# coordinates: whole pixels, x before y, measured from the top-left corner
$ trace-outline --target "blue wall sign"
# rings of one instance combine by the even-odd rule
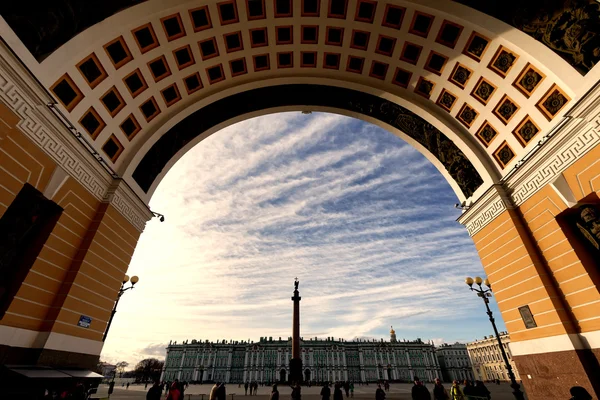
[[[80,320],[79,318],[78,326],[86,328],[89,328],[92,320],[92,318],[87,316],[81,315]]]

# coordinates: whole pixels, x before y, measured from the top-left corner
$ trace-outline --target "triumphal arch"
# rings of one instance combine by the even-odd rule
[[[227,125],[255,116],[283,111],[326,111],[354,117],[379,125],[411,144],[433,163],[454,190],[464,211],[459,220],[473,238],[511,337],[511,349],[530,399],[568,398],[568,388],[577,384],[600,395],[600,84],[600,5],[594,0],[521,1],[431,0],[67,0],[43,2],[20,0],[0,3],[0,360],[4,366],[46,366],[58,368],[89,368],[97,362],[110,312],[140,234],[153,215],[147,204],[161,179],[185,152]]]

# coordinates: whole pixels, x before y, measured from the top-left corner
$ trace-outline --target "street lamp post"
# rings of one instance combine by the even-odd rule
[[[524,400],[524,395],[520,390],[520,386],[516,381],[512,368],[509,362],[496,326],[493,314],[489,307],[489,298],[492,297],[492,289],[491,284],[487,278],[484,281],[481,277],[477,276],[475,278],[467,277],[464,282],[469,286],[471,290],[477,293],[477,296],[482,298],[486,307],[487,313],[497,339],[504,362],[510,379],[514,397],[518,400]],[[479,289],[473,287],[474,283],[478,285]],[[482,284],[488,287],[486,288],[482,287]]]
[[[124,292],[130,289],[133,289],[135,284],[139,281],[138,276],[132,276],[130,280],[129,275],[125,275],[123,279],[121,287],[119,290],[112,312],[102,339],[103,343],[106,338],[116,311],[118,303],[120,299]],[[126,288],[124,287],[127,282],[131,282],[130,286]]]

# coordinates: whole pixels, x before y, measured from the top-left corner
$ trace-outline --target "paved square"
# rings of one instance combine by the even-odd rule
[[[245,396],[243,386],[239,388],[237,384],[226,385],[228,400],[268,400],[270,394],[271,388],[266,386],[259,386],[257,396]],[[145,399],[146,392],[145,385],[130,385],[129,390],[122,387],[115,387],[114,393],[110,397],[111,400],[124,400]],[[387,393],[386,400],[411,400],[411,384],[391,384],[390,391]],[[202,385],[190,385],[185,392],[185,400],[208,400],[208,395],[212,386],[208,384]],[[492,395],[492,399],[497,400],[510,400],[514,399],[508,383],[502,383],[499,385],[491,384],[487,385]],[[355,386],[354,398],[361,399],[374,399],[377,386],[373,383],[368,386]],[[320,394],[321,386],[302,387],[302,400],[320,400]],[[279,386],[280,398],[283,400],[290,399],[291,389],[286,386]],[[107,397],[108,386],[102,384],[94,397],[101,398]],[[432,392],[433,384],[426,384],[427,388]],[[449,389],[451,385],[446,383],[444,386]],[[163,394],[163,398],[167,397]]]

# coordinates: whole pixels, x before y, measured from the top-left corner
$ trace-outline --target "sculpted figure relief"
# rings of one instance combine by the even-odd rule
[[[592,245],[598,250],[600,250],[600,212],[595,206],[587,205],[580,208],[580,219],[577,223],[577,226],[582,233]]]

